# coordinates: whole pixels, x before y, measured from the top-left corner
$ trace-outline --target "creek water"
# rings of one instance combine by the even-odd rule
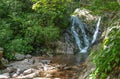
[[[53,62],[51,63],[61,64],[72,65],[70,66],[74,65],[78,65],[84,62],[86,59],[88,55],[88,53],[83,53],[79,54],[75,54],[77,55],[69,54],[58,55],[51,58],[47,58],[48,59],[49,59]],[[46,58],[45,58],[45,59],[46,59]]]

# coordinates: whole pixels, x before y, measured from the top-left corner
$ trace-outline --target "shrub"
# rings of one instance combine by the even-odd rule
[[[41,20],[42,18],[41,23],[42,21],[41,26],[47,26],[53,24],[55,24],[53,25],[63,29],[66,27],[67,27],[68,23],[68,15],[69,17],[68,9],[69,11],[67,4],[70,0],[65,0],[67,1],[61,0],[62,1],[58,0],[32,0],[36,2],[33,6],[32,8],[36,11],[41,15]]]
[[[108,75],[110,72],[115,71],[113,70],[117,67],[119,67],[120,63],[119,64],[120,60],[120,55],[119,51],[120,47],[120,42],[119,38],[120,40],[119,34],[120,36],[120,26],[117,26],[110,28],[108,34],[105,39],[103,43],[103,47],[104,46],[101,52],[97,53],[94,58],[94,60],[93,58],[95,65],[96,63],[96,69],[93,74],[93,79],[105,79]]]
[[[70,10],[68,9],[66,3],[69,1],[67,0],[66,2],[57,0],[14,0],[0,0],[0,20],[2,20],[0,23],[0,43],[0,47],[3,47],[5,50],[4,56],[9,59],[14,59],[14,53],[16,52],[25,54],[28,53],[36,53],[37,49],[41,49],[43,50],[47,48],[48,50],[50,47],[50,42],[54,41],[58,39],[60,35],[60,33],[62,33],[67,26],[68,24],[68,19],[69,13],[66,11]],[[32,8],[32,4],[33,6],[33,10]],[[34,3],[36,4],[33,5],[33,3]]]
[[[89,6],[86,7],[90,9],[95,12],[93,13],[95,14],[100,14],[98,15],[108,12],[119,11],[119,5],[116,0],[103,0],[105,1],[101,0],[94,0],[90,1],[90,2]],[[102,5],[101,6],[101,4],[102,4]]]
[[[6,51],[5,55],[7,58],[11,60],[11,59],[15,59],[14,58],[15,53],[22,53],[20,54],[30,53],[33,48],[32,49],[32,45],[31,47],[28,43],[29,42],[24,39],[20,38],[16,38],[16,39],[11,40],[9,43],[5,44],[5,49],[6,49],[5,53]]]
[[[4,20],[0,22],[1,26],[0,24],[0,47],[3,47],[7,42],[8,44],[8,39],[9,41],[12,37],[12,32],[14,32],[10,29],[10,25],[8,24],[4,21]]]

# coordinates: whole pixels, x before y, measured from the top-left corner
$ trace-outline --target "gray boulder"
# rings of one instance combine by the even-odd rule
[[[25,55],[17,53],[15,55],[15,59],[18,61],[23,60],[25,57]]]
[[[33,57],[29,54],[28,54],[24,56],[26,57],[24,58],[29,59]]]
[[[8,60],[3,58],[1,60],[2,65],[5,67],[8,65]]]

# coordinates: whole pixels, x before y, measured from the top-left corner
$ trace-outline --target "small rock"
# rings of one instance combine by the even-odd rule
[[[49,78],[53,77],[54,76],[50,74],[46,74],[46,77]]]
[[[25,57],[25,55],[17,53],[15,55],[16,60],[19,61],[24,59]]]
[[[2,57],[1,62],[3,65],[4,66],[6,67],[8,63],[8,60],[3,58]]]
[[[36,70],[36,71],[30,74],[23,76],[18,76],[17,79],[24,79],[29,78],[27,79],[32,78],[33,78],[39,75],[40,71],[38,70]]]
[[[23,72],[23,75],[26,75],[31,73],[35,70],[32,68],[28,69]]]
[[[10,74],[9,73],[5,73],[0,75],[0,79],[6,79],[10,78]]]
[[[32,61],[29,59],[25,59],[22,61],[21,62],[25,64],[30,65],[34,64],[33,61]]]
[[[34,59],[30,59],[29,62],[30,64],[34,64],[35,62],[35,60]]]
[[[33,57],[29,54],[28,54],[24,57],[27,59],[29,59]]]
[[[7,67],[4,71],[4,72],[13,73],[11,72],[16,72],[17,69],[16,69],[12,67]]]
[[[19,68],[15,70],[17,71],[11,76],[13,77],[17,77],[20,73],[20,69]]]
[[[71,70],[71,67],[64,67],[65,70]]]
[[[18,74],[16,73],[12,75],[13,78],[18,76]]]
[[[18,68],[16,72],[19,76],[21,69]]]
[[[56,67],[50,67],[49,70],[57,69],[56,68]]]
[[[47,71],[48,69],[47,65],[46,67],[45,65],[43,68],[44,71]]]
[[[24,60],[20,62],[24,63],[28,63],[29,61],[29,59],[24,59]]]
[[[50,64],[51,62],[51,60],[41,60],[40,62],[43,64]]]

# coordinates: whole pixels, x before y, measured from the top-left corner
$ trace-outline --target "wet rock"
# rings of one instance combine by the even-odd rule
[[[17,53],[15,55],[16,60],[19,61],[24,59],[25,57],[25,55]]]
[[[73,52],[75,46],[74,45],[73,43],[68,43],[64,41],[58,41],[57,40],[56,45],[57,46],[55,52],[59,54],[74,54],[74,50]],[[66,34],[65,37],[67,38]]]
[[[43,64],[49,64],[53,61],[49,60],[41,60],[40,62]]]
[[[31,68],[26,70],[23,72],[23,75],[26,75],[31,73],[36,69]]]
[[[30,65],[28,64],[19,64],[18,66],[17,64],[15,68],[19,68],[21,73],[22,71],[23,73],[23,71],[30,68]]]
[[[9,73],[16,72],[16,69],[12,67],[7,67],[6,69],[2,70],[2,73]]]
[[[33,57],[29,54],[28,54],[24,56],[26,57],[24,58],[29,59]]]
[[[25,59],[20,62],[24,63],[28,63],[29,61],[29,59]]]
[[[19,76],[21,70],[18,68],[16,72]]]
[[[8,67],[8,68],[4,70],[4,72],[7,71],[11,74],[12,77],[15,77],[19,75],[25,70],[31,68],[27,66],[29,65],[25,65],[19,64],[17,65],[13,65],[12,67]]]
[[[69,67],[64,67],[65,70],[71,70],[73,68]]]
[[[13,74],[12,77],[17,77],[20,73],[20,69],[19,68],[15,71],[17,72]]]
[[[46,74],[46,77],[49,78],[53,77],[54,76],[50,74]]]
[[[40,71],[38,70],[36,70],[36,71],[30,74],[23,76],[25,75],[16,77],[18,79],[29,78],[33,78],[39,75]]]
[[[18,74],[14,73],[12,76],[13,78],[18,76]]]
[[[29,62],[29,63],[34,64],[35,62],[35,60],[34,59],[30,59]]]
[[[34,64],[34,60],[29,59],[25,59],[22,61],[20,62],[23,63],[24,65],[24,63],[28,65],[30,65]]]
[[[9,73],[5,73],[0,75],[0,79],[6,79],[10,78],[10,74]]]
[[[6,67],[8,63],[8,60],[3,58],[1,60],[2,65]]]
[[[45,71],[49,70],[49,66],[48,65],[44,65],[43,68],[44,72]]]

